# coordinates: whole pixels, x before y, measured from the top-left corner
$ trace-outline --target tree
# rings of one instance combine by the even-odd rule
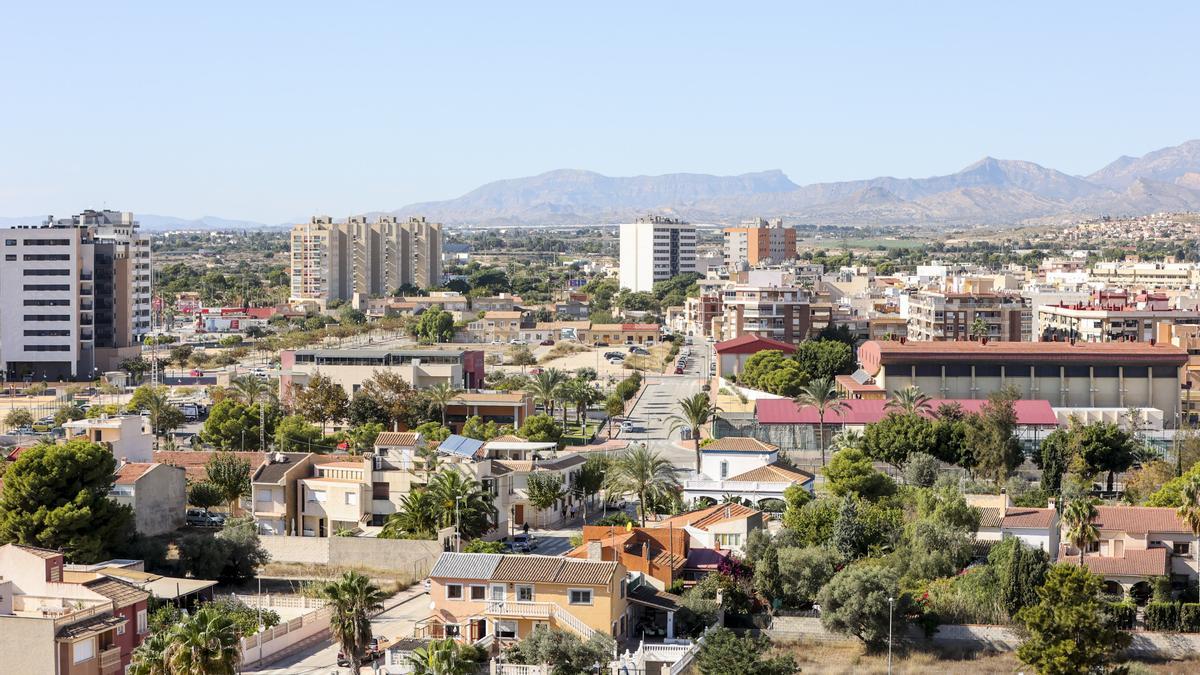
[[[69,561],[91,563],[107,559],[113,551],[128,539],[133,514],[128,506],[118,504],[108,497],[113,485],[116,461],[111,452],[98,444],[82,440],[74,440],[61,445],[38,444],[22,453],[4,472],[4,490],[0,494],[0,542],[62,550]]]
[[[392,423],[391,417],[387,409],[375,399],[365,394],[360,389],[350,400],[347,412],[347,423],[352,427],[373,423],[377,423],[386,428],[390,428]]]
[[[646,506],[648,499],[679,491],[680,486],[675,469],[671,462],[658,453],[650,450],[643,443],[628,449],[613,461],[606,478],[606,490],[608,495],[619,495],[636,494],[639,500],[640,524],[645,525]]]
[[[240,661],[240,636],[235,622],[232,617],[218,609],[205,606],[199,609],[183,623],[171,631],[169,645],[166,649],[166,661],[169,666],[171,675],[235,675]]]
[[[878,648],[886,642],[888,635],[889,617],[893,614],[888,599],[893,599],[896,603],[895,612],[900,616],[904,615],[895,573],[888,568],[870,565],[852,565],[836,574],[821,591],[818,598],[821,608],[821,624],[831,632],[854,636],[871,648]]]
[[[372,399],[385,409],[393,425],[402,425],[409,428],[416,427],[425,421],[426,404],[421,396],[401,375],[391,370],[376,370],[369,379],[365,380],[356,395],[364,396]]]
[[[250,479],[251,467],[248,461],[242,459],[230,452],[217,452],[212,455],[206,464],[206,471],[207,481],[220,491],[223,498],[229,505],[231,513],[237,513],[241,499],[249,496],[251,492]]]
[[[467,658],[464,646],[452,638],[448,638],[441,640],[434,640],[425,645],[414,650],[408,655],[406,664],[414,675],[469,675],[475,671],[477,665],[471,659]]]
[[[532,442],[558,442],[562,436],[563,430],[552,417],[546,414],[537,414],[527,418],[517,432],[517,435]]]
[[[478,440],[487,441],[507,433],[511,433],[511,427],[507,426],[501,427],[497,425],[493,419],[485,423],[478,415],[467,418],[462,427],[460,435]],[[501,431],[505,429],[508,431]]]
[[[968,416],[965,431],[966,445],[972,449],[975,469],[978,473],[993,480],[998,484],[1003,483],[1024,458],[1021,448],[1015,436],[1017,421],[1014,405],[1017,395],[1013,390],[1008,389],[992,394],[977,414]]]
[[[435,421],[430,421],[417,426],[414,431],[420,434],[428,443],[435,444],[439,444],[447,439],[452,433],[450,429]],[[429,447],[433,452],[431,456],[436,463],[436,445]]]
[[[1107,489],[1110,494],[1113,490],[1114,476],[1115,472],[1123,472],[1133,465],[1139,448],[1131,436],[1115,424],[1110,422],[1096,422],[1091,424],[1074,426],[1070,431],[1079,437],[1076,447],[1080,457],[1090,475],[1107,472]]]
[[[171,668],[167,658],[168,650],[171,646],[173,637],[171,631],[174,627],[175,621],[160,628],[154,627],[154,616],[150,615],[151,634],[132,652],[128,675],[171,675]],[[172,605],[164,605],[165,608],[174,609]]]
[[[187,503],[191,506],[205,510],[206,512],[211,508],[225,502],[225,496],[221,489],[212,483],[207,481],[202,481],[189,484],[187,491]]]
[[[1181,492],[1182,502],[1177,510],[1177,514],[1197,538],[1194,555],[1198,566],[1200,566],[1200,477],[1192,476],[1183,486]]]
[[[70,403],[62,406],[54,413],[54,422],[55,426],[61,426],[67,422],[75,420],[83,419],[86,415],[85,411],[76,404]]]
[[[335,383],[331,378],[318,373],[311,376],[306,384],[297,387],[293,394],[295,407],[298,413],[309,419],[319,421],[323,433],[327,423],[345,419],[347,415],[349,400],[342,386]]]
[[[231,380],[230,385],[235,398],[248,405],[265,400],[270,397],[271,391],[267,383],[261,379],[252,375],[242,375]]]
[[[434,537],[438,524],[438,513],[436,499],[425,489],[414,489],[408,494],[401,497],[398,512],[389,515],[378,537],[386,539],[401,539],[407,535],[430,539]]]
[[[911,385],[903,389],[893,392],[893,397],[885,403],[884,409],[908,415],[914,415],[932,412],[931,398],[923,393],[918,387]]]
[[[532,506],[541,511],[551,508],[554,504],[567,496],[562,479],[559,475],[551,473],[530,473],[527,478],[527,488],[528,500]]]
[[[574,378],[565,382],[561,388],[561,395],[569,402],[575,405],[576,423],[583,431],[583,420],[589,407],[601,399],[601,393],[586,380],[578,378]]]
[[[848,494],[843,497],[837,519],[834,524],[830,541],[830,545],[844,560],[854,560],[866,553],[867,543],[863,525],[859,518],[857,502],[852,495]]]
[[[587,515],[587,504],[602,489],[606,475],[611,465],[611,459],[601,454],[593,454],[588,456],[584,464],[580,469],[575,480],[575,492],[583,499],[584,515],[585,522]]]
[[[434,503],[440,519],[440,526],[445,527],[455,525],[462,538],[472,539],[482,535],[494,528],[494,510],[491,493],[481,490],[479,483],[473,479],[466,477],[457,471],[446,470],[437,473],[429,483],[428,492]]]
[[[937,480],[940,472],[940,465],[937,459],[930,455],[919,451],[910,455],[904,467],[904,473],[905,481],[909,484],[927,488],[932,487]]]
[[[150,364],[144,357],[139,357],[124,359],[118,365],[118,369],[126,373],[131,381],[137,381],[151,368]]]
[[[837,341],[845,344],[852,348],[856,346],[857,341],[848,325],[844,324],[835,324],[831,322],[824,327],[818,334],[817,341]]]
[[[712,404],[707,393],[702,391],[691,396],[677,401],[678,413],[667,418],[671,424],[670,429],[671,433],[682,428],[688,429],[692,437],[695,455],[695,472],[699,476],[701,468],[700,436],[702,429],[712,422],[721,409]]]
[[[989,332],[987,324],[982,317],[977,316],[971,324],[970,333],[970,337],[977,341],[987,337]]]
[[[19,427],[28,427],[32,425],[34,421],[33,415],[28,409],[22,408],[15,408],[5,415],[4,421],[5,425],[11,429]]]
[[[780,567],[779,553],[775,546],[768,545],[754,565],[754,573],[753,580],[755,589],[760,597],[770,603],[782,597],[782,577]]]
[[[778,655],[768,658],[767,654],[771,651],[771,640],[766,637],[740,637],[728,629],[721,627],[711,631],[705,636],[695,661],[698,671],[703,675],[789,675],[800,671],[791,655]]]
[[[1102,580],[1081,567],[1061,564],[1050,568],[1045,583],[1038,591],[1039,602],[1020,611],[1016,618],[1027,628],[1028,636],[1018,650],[1018,657],[1044,675],[1066,675],[1084,672],[1100,672],[1103,667],[1117,658],[1130,641],[1130,636],[1118,628],[1105,616],[1101,602]]]
[[[806,380],[833,380],[839,375],[853,372],[855,360],[852,346],[837,340],[809,340],[800,343],[793,357],[798,364]]]
[[[893,411],[877,422],[868,426],[863,436],[862,448],[866,455],[872,459],[884,462],[900,470],[907,463],[909,456],[915,453],[933,454],[937,445],[937,437],[932,422],[919,414],[897,412]]]
[[[149,421],[152,433],[156,440],[162,434],[183,425],[185,419],[183,414],[178,407],[170,403],[169,396],[169,389],[164,386],[158,386],[142,385],[136,389],[128,405],[129,409],[144,411]]]
[[[507,547],[503,541],[487,541],[480,539],[475,539],[467,543],[463,550],[467,553],[507,553]]]
[[[826,442],[824,435],[824,422],[826,414],[830,412],[842,413],[848,406],[841,398],[835,383],[831,378],[822,378],[822,379],[810,381],[795,398],[796,404],[802,408],[807,407],[812,407],[816,409],[819,418],[818,431],[818,444],[821,449],[822,466],[825,465]]]
[[[217,403],[211,408],[200,434],[201,440],[222,449],[265,450],[260,443],[264,431],[267,436],[275,435],[280,413],[277,406],[263,402],[248,405],[232,398],[226,398]]]
[[[625,411],[625,402],[621,397],[614,393],[606,398],[604,403],[605,409],[605,413],[608,417],[613,418],[623,415]]]
[[[575,675],[594,672],[594,663],[607,664],[612,658],[614,647],[612,639],[602,633],[596,633],[585,642],[573,633],[541,625],[534,628],[529,635],[512,648],[508,654],[512,663],[529,664],[542,664],[548,666],[552,675]]]
[[[782,575],[782,595],[790,605],[796,606],[816,600],[820,591],[837,572],[843,561],[840,555],[833,549],[823,546],[810,546],[802,548],[780,548],[779,553],[779,565]]]
[[[1075,499],[1067,506],[1062,515],[1062,519],[1066,529],[1066,539],[1079,550],[1079,563],[1082,567],[1086,547],[1091,543],[1099,540],[1099,530],[1093,522],[1098,515],[1094,500],[1089,498]]]
[[[1042,471],[1041,486],[1048,492],[1061,498],[1062,479],[1071,464],[1074,455],[1073,438],[1068,429],[1059,428],[1049,434],[1041,443],[1038,451],[1034,457],[1034,462]]]
[[[355,571],[346,571],[338,580],[327,583],[321,589],[320,594],[331,608],[330,629],[351,664],[351,672],[358,673],[362,663],[362,658],[372,637],[371,617],[382,609],[386,594],[367,577]]]
[[[441,382],[425,390],[425,395],[431,407],[439,412],[441,417],[441,423],[446,426],[446,410],[459,394],[460,392],[447,382]]]
[[[803,371],[798,361],[777,350],[764,350],[754,354],[747,360],[738,376],[739,383],[749,388],[768,392],[772,394],[791,397],[797,395],[809,378],[809,374]]]
[[[1015,617],[1022,608],[1033,605],[1038,601],[1037,590],[1043,585],[1049,566],[1047,552],[1027,546],[1019,537],[1009,537],[993,547],[988,556],[989,565],[1000,570],[1001,592],[1004,606],[1010,617]]]
[[[547,368],[533,377],[528,390],[534,400],[535,404],[541,404],[545,413],[553,419],[557,400],[560,394],[560,387],[567,379],[564,372],[556,368]]]
[[[333,449],[323,442],[323,434],[321,428],[308,422],[306,418],[300,415],[290,415],[280,419],[275,428],[276,443],[280,451],[315,452],[323,453]]]
[[[183,344],[172,346],[169,352],[168,362],[178,363],[181,370],[186,368],[194,352],[194,348],[191,345]]]
[[[420,315],[415,324],[414,329],[416,337],[426,342],[449,342],[453,339],[454,329],[454,319],[452,314],[440,308],[428,308]]]
[[[372,422],[356,427],[351,427],[347,433],[348,451],[352,454],[357,454],[361,455],[371,452],[374,448],[374,444],[378,436],[383,431],[383,427],[380,423]]]
[[[831,497],[824,497],[810,501],[799,508],[790,508],[785,511],[783,522],[799,546],[823,545],[829,542],[839,515],[841,500]]]
[[[855,449],[846,449],[836,453],[823,471],[826,477],[830,491],[836,496],[851,495],[864,499],[872,500],[893,494],[896,488],[891,478],[876,470],[862,451]]]
[[[269,562],[270,556],[262,546],[259,537],[256,523],[252,515],[227,519],[223,528],[213,539],[227,542],[229,546],[229,555],[225,566],[219,575],[220,579],[230,581],[241,581],[254,577],[260,567]]]

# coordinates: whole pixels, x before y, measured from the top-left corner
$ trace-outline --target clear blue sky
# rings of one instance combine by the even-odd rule
[[[952,172],[986,155],[1030,160],[1073,173],[1089,173],[1122,154],[1135,155],[1200,136],[1200,94],[1195,55],[1200,3],[849,3],[637,2],[633,3],[159,2],[137,3],[8,3],[0,26],[0,215],[66,214],[92,205],[188,217],[215,215],[277,222],[318,212],[339,216],[459,195],[488,181],[571,167],[624,176],[685,171],[724,174],[779,168],[799,183],[890,175],[923,176]]]

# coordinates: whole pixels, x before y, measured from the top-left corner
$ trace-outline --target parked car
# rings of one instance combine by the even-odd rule
[[[684,373],[684,369],[683,366],[676,366],[675,370],[674,371],[675,374],[680,375]]]
[[[624,365],[623,359],[615,358],[611,358],[607,360],[611,365],[618,366]]]
[[[523,339],[517,338],[513,338],[508,342],[512,345],[526,345],[527,341]]]
[[[186,513],[186,517],[185,521],[187,525],[197,527],[220,527],[224,525],[224,517],[217,514],[213,514],[201,509],[188,509]]]
[[[384,654],[386,641],[379,638],[375,637],[370,642],[360,659],[360,663],[365,664],[372,663],[382,658]],[[347,667],[352,664],[343,651],[339,650],[337,656],[337,665],[340,667]]]
[[[193,377],[202,377],[204,374],[202,370],[198,369],[192,369],[190,372],[190,376]]]
[[[533,376],[540,375],[545,370],[540,367],[534,367],[529,370],[530,375],[535,375]]]
[[[536,549],[537,545],[533,537],[527,534],[520,533],[513,536],[511,541],[508,545],[509,549],[515,552],[529,553]]]
[[[624,433],[631,433],[639,431],[640,427],[634,422],[629,420],[626,420],[621,423],[620,431]]]
[[[617,351],[608,351],[603,354],[604,358],[608,359],[617,358],[623,359],[625,357],[624,353]]]
[[[547,340],[543,340],[538,344],[541,346],[553,346],[555,343],[555,341],[551,339],[545,339]]]
[[[594,348],[595,347],[608,347],[610,343],[598,341],[593,343]]]

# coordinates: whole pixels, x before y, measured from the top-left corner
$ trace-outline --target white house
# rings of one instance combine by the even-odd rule
[[[115,458],[128,462],[139,463],[153,463],[153,436],[148,429],[148,424],[143,416],[137,415],[118,416],[82,419],[63,423],[66,441],[82,439],[108,446]]]
[[[1047,552],[1051,561],[1057,559],[1059,548],[1059,519],[1055,508],[1036,508],[1012,506],[1007,493],[996,495],[964,494],[968,504],[979,509],[981,513],[980,524],[976,534],[976,542],[998,542],[1011,537],[1017,537],[1027,545]]]
[[[814,476],[780,461],[778,455],[778,447],[750,437],[727,437],[715,440],[701,448],[700,474],[684,481],[684,498],[690,500],[706,497],[719,501],[728,493],[757,504],[770,499],[782,500],[784,491],[797,483],[812,493]]]

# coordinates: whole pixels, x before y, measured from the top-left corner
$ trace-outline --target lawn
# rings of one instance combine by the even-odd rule
[[[588,443],[598,431],[601,425],[597,422],[585,421],[583,430],[579,425],[569,422],[561,439],[564,445],[580,445]]]

